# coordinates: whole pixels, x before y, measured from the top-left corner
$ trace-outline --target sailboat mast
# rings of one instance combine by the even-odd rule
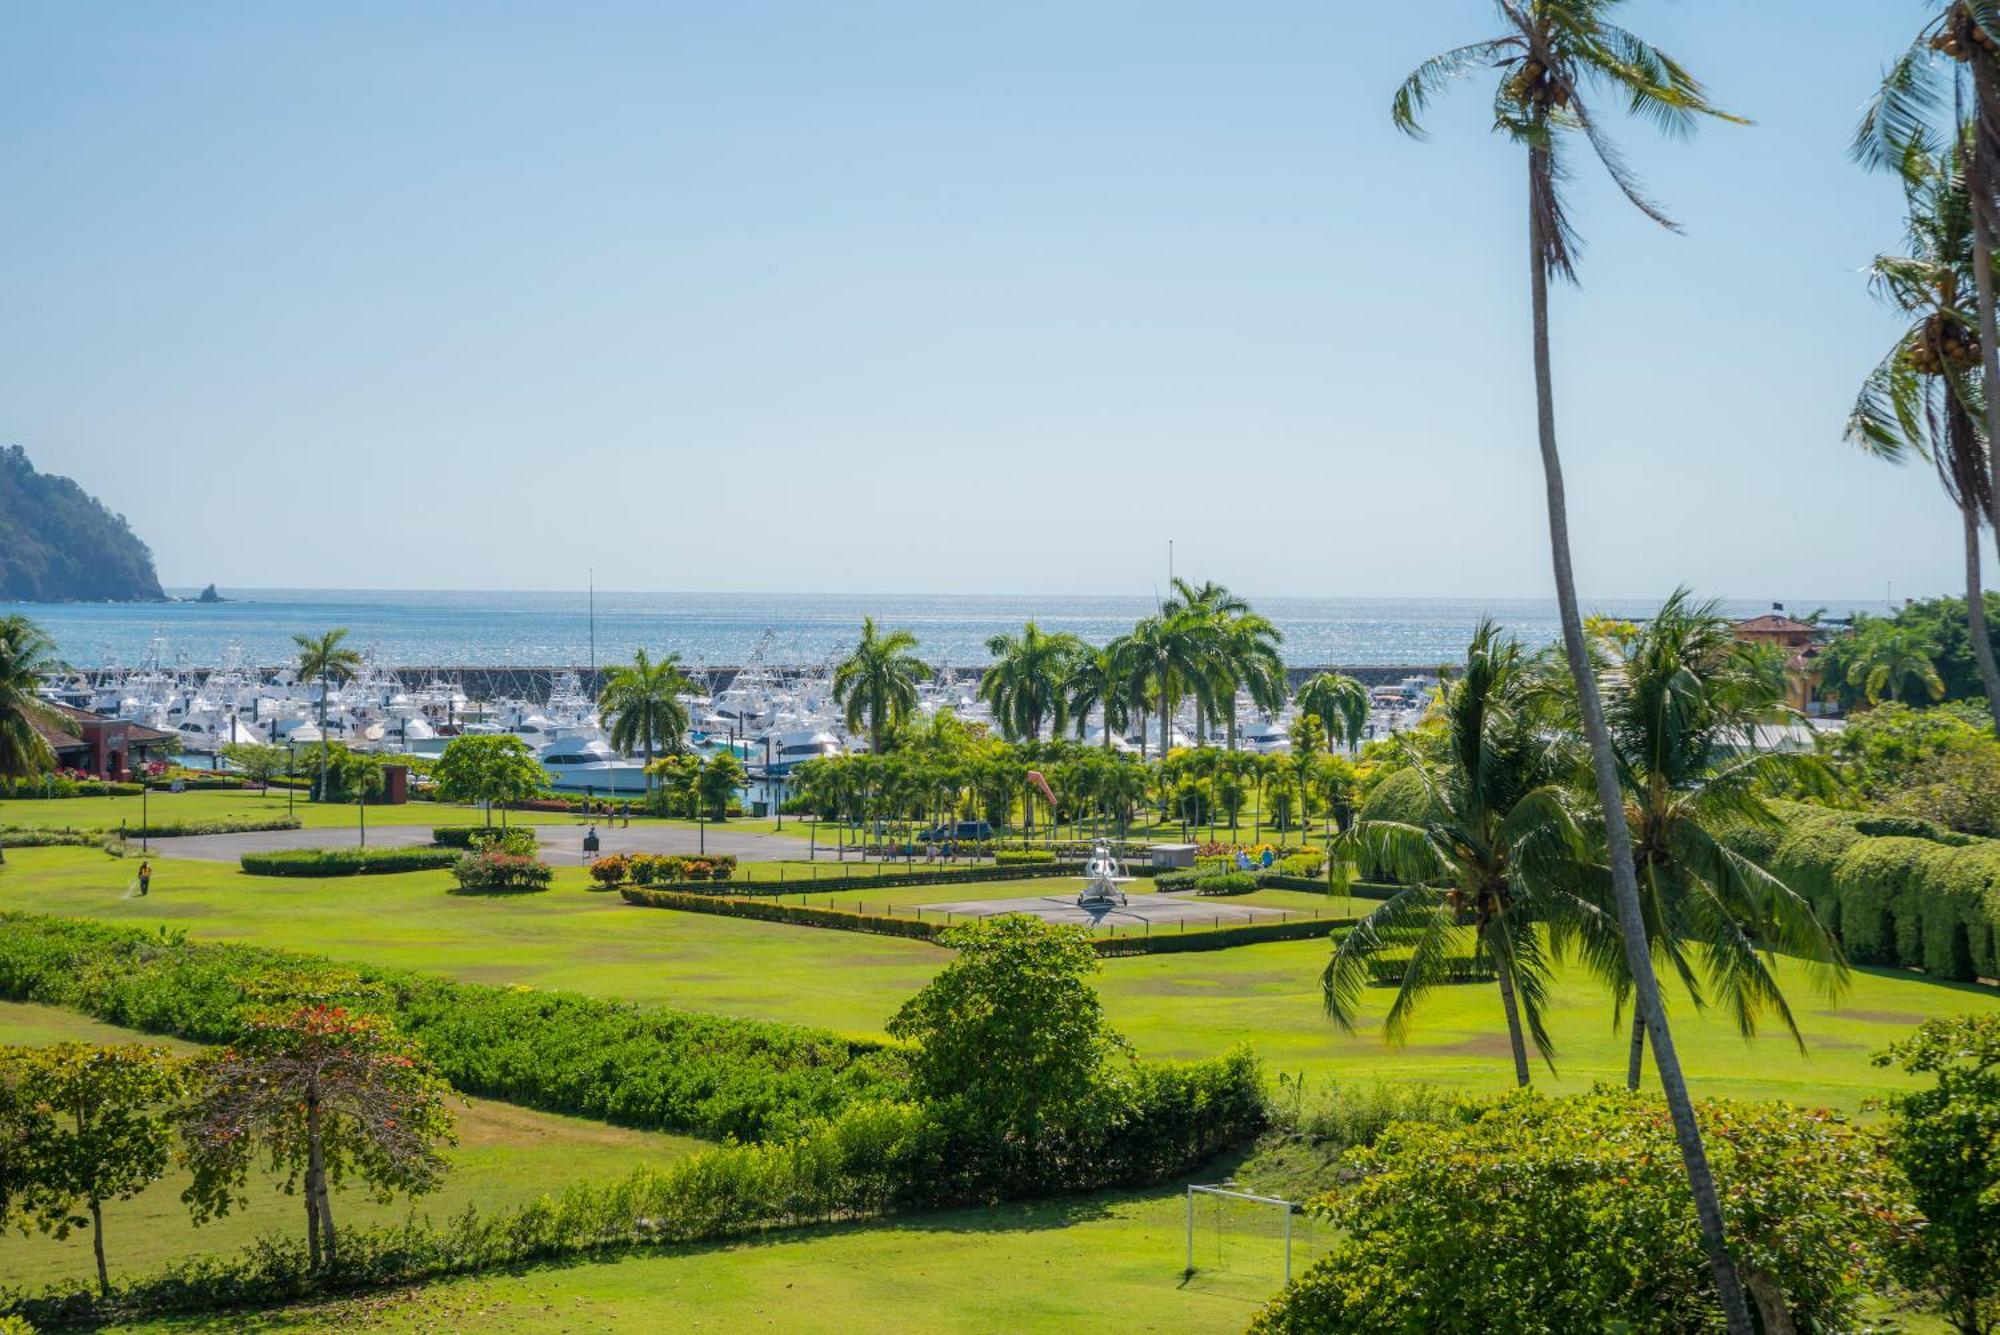
[[[590,568],[587,575],[588,583],[589,660],[589,688],[594,696],[597,686],[595,662],[594,580],[594,568]]]

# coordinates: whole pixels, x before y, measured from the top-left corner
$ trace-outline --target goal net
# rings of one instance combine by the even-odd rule
[[[1293,1247],[1300,1222],[1293,1202],[1222,1185],[1190,1185],[1187,1189],[1185,1278],[1235,1279],[1261,1286],[1290,1282],[1293,1274]]]

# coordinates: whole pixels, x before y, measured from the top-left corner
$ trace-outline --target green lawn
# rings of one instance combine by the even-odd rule
[[[196,935],[317,951],[345,959],[441,972],[476,981],[560,988],[878,1035],[891,1013],[948,958],[943,949],[917,941],[625,906],[615,893],[591,892],[581,869],[561,869],[552,892],[515,898],[457,898],[443,872],[321,880],[259,879],[219,864],[159,859],[151,898],[123,898],[130,867],[93,849],[17,849],[0,875],[0,907],[185,929]],[[1276,1071],[1324,1079],[1414,1079],[1475,1089],[1499,1089],[1511,1081],[1494,988],[1485,984],[1442,989],[1432,997],[1407,1048],[1386,1047],[1375,1027],[1344,1035],[1324,1020],[1317,986],[1327,947],[1314,940],[1106,961],[1099,983],[1109,1017],[1146,1056],[1193,1058],[1247,1042]],[[1857,971],[1848,992],[1835,1002],[1816,994],[1801,971],[1781,967],[1807,1041],[1803,1054],[1777,1029],[1745,1044],[1721,1015],[1697,1013],[1681,998],[1673,1015],[1685,1065],[1699,1093],[1778,1097],[1850,1110],[1901,1079],[1871,1066],[1867,1056],[1927,1017],[2000,1007],[2000,992],[1889,971]],[[1550,1026],[1559,1047],[1559,1076],[1537,1069],[1537,1080],[1560,1090],[1623,1077],[1627,1038],[1611,1030],[1605,994],[1585,978],[1565,972],[1553,990]],[[1049,892],[1047,881],[930,888],[931,901]]]
[[[460,1144],[446,1153],[454,1166],[442,1190],[415,1203],[415,1211],[442,1220],[473,1204],[490,1210],[521,1203],[576,1181],[617,1179],[638,1163],[671,1161],[693,1152],[706,1144],[693,1138],[629,1130],[590,1120],[546,1114],[484,1099],[454,1103]],[[261,1233],[303,1231],[299,1198],[278,1191],[276,1179],[261,1176],[251,1184],[249,1208],[197,1230],[178,1198],[186,1177],[177,1168],[137,1198],[105,1206],[107,1260],[115,1275],[148,1272],[166,1260],[202,1252],[232,1252]],[[65,1241],[11,1231],[0,1234],[0,1282],[34,1286],[69,1279],[89,1280],[95,1275],[88,1232],[75,1233]],[[0,1044],[38,1045],[71,1040],[104,1044],[161,1040],[51,1008],[0,1002]],[[394,1223],[413,1209],[406,1199],[383,1207],[350,1190],[335,1197],[335,1220],[342,1223]],[[176,1051],[193,1052],[193,1045],[167,1041]]]
[[[1184,1284],[1184,1196],[1160,1192],[917,1216],[877,1225],[796,1230],[748,1241],[443,1282],[417,1290],[267,1314],[147,1325],[147,1330],[478,1329],[483,1331],[602,1330],[940,1333],[1051,1330],[1070,1332],[1238,1332],[1282,1282],[1283,1251],[1265,1221],[1218,1232],[1205,1215],[1197,1222],[1197,1275]],[[1318,1241],[1303,1227],[1293,1249],[1299,1270],[1318,1252]]]

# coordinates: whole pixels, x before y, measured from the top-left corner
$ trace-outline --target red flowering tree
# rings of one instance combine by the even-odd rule
[[[183,1158],[194,1178],[184,1196],[199,1224],[245,1204],[248,1173],[253,1162],[265,1161],[291,1194],[303,1184],[313,1267],[332,1267],[339,1259],[330,1196],[352,1175],[382,1202],[401,1192],[415,1197],[437,1188],[448,1168],[438,1146],[457,1143],[446,1101],[450,1088],[430,1070],[414,1041],[397,1034],[387,1020],[324,1001],[258,1012],[241,1041],[198,1060],[193,1069],[194,1096],[182,1119]]]

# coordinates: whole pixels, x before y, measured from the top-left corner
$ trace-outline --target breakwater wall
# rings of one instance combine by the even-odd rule
[[[454,681],[474,700],[517,699],[546,700],[557,677],[573,672],[584,690],[594,697],[616,664],[596,669],[554,666],[438,665],[399,667],[395,672],[405,686],[413,688],[434,680]],[[1436,675],[1436,666],[1401,665],[1317,665],[1288,667],[1287,672],[1293,690],[1322,671],[1340,671],[1370,686],[1393,685],[1412,675]],[[705,668],[710,690],[725,690],[743,669],[740,665]],[[821,669],[774,667],[765,669],[785,678],[800,677]],[[962,679],[980,671],[979,667],[955,669]],[[268,677],[279,669],[266,668],[262,670]],[[203,677],[207,674],[197,671],[193,675]],[[86,673],[94,679],[99,673]]]

